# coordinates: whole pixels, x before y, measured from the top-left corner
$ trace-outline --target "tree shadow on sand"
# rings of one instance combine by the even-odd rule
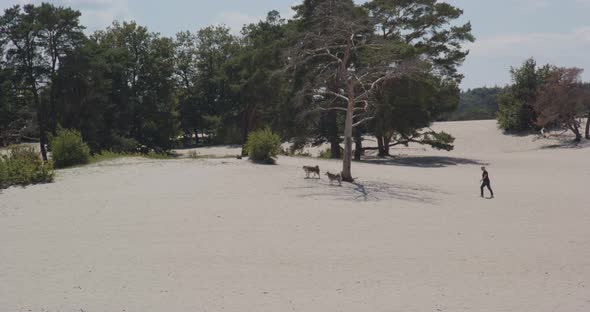
[[[304,192],[298,196],[304,198],[319,198],[339,200],[365,202],[372,201],[395,200],[433,204],[435,201],[435,194],[444,194],[438,190],[427,186],[415,185],[389,184],[391,183],[371,181],[362,181],[364,182],[347,183],[343,183],[341,187],[336,184],[332,185],[325,183],[300,187],[294,187],[288,188]]]
[[[463,158],[439,156],[402,156],[398,157],[365,159],[359,163],[363,163],[380,165],[403,166],[407,167],[430,168],[442,168],[451,166],[466,165],[472,165],[485,166],[489,165],[488,163],[478,160]]]

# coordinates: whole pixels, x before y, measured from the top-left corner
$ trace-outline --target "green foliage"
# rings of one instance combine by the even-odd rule
[[[131,152],[127,153],[121,152],[117,152],[105,150],[95,154],[90,157],[90,162],[95,163],[114,160],[122,158],[134,158],[134,157],[151,159],[162,160],[177,159],[180,155],[173,153],[158,153],[154,151],[149,152],[144,154],[137,152]]]
[[[90,150],[87,144],[83,140],[81,135],[77,130],[60,129],[57,130],[57,135],[50,139],[50,144],[52,152],[52,158],[57,168],[64,168],[78,165],[87,164],[90,160]]]
[[[140,144],[139,143],[136,139],[117,136],[115,136],[112,140],[110,151],[117,153],[132,153],[137,152],[138,148]]]
[[[428,132],[424,134],[420,144],[425,144],[430,146],[435,149],[439,150],[452,151],[454,148],[453,144],[455,141],[454,137],[448,133],[444,132],[437,132],[431,131],[433,132]]]
[[[532,58],[525,61],[520,68],[512,68],[511,72],[513,84],[508,87],[504,92],[499,95],[498,100],[499,105],[498,122],[500,128],[506,131],[515,131],[517,132],[536,129],[535,125],[537,117],[533,107],[538,93],[544,82],[552,70],[552,66],[546,65],[538,68],[536,61]]]
[[[242,143],[242,133],[240,128],[236,125],[231,124],[226,126],[221,126],[216,130],[215,143],[219,144],[228,145],[238,145]]]
[[[479,120],[496,119],[498,112],[498,96],[503,92],[503,88],[496,87],[492,88],[483,87],[485,88],[476,88],[461,92],[459,105],[456,111],[452,112],[453,113],[443,115],[441,119],[447,121]]]
[[[364,132],[392,135],[396,131],[407,133],[427,125],[454,106],[455,91],[451,84],[461,80],[455,69],[465,58],[464,42],[473,40],[470,25],[455,24],[462,12],[451,5],[430,0],[410,1],[388,1],[374,0],[361,6],[351,0],[337,1],[334,15],[340,24],[325,16],[330,6],[327,1],[307,0],[296,8],[296,18],[284,20],[277,11],[270,11],[265,19],[245,26],[238,37],[224,26],[207,27],[195,32],[181,32],[174,39],[165,37],[133,22],[114,22],[111,26],[86,37],[78,11],[45,3],[38,5],[15,6],[5,11],[0,18],[0,138],[9,136],[38,138],[45,143],[46,133],[54,133],[58,124],[68,129],[76,129],[97,158],[154,153],[153,157],[169,157],[166,152],[175,147],[183,134],[187,144],[243,144],[251,130],[270,127],[283,138],[299,138],[316,145],[330,143],[333,158],[340,158],[345,117],[340,111],[317,112],[317,99],[306,94],[317,81],[328,82],[333,90],[345,90],[344,80],[337,82],[340,66],[331,58],[318,58],[292,72],[285,69],[287,51],[297,48],[311,34],[319,34],[324,37],[309,44],[327,43],[334,55],[344,56],[342,45],[350,36],[335,38],[336,32],[327,29],[355,29],[355,40],[374,43],[382,48],[368,47],[356,49],[346,65],[360,72],[390,65],[392,57],[399,59],[425,58],[438,79],[424,83],[406,81],[395,88],[401,95],[386,103],[371,103],[373,108],[383,104],[390,107],[377,110],[388,114],[377,118],[383,128],[362,127]],[[322,68],[335,75],[318,78],[318,71]],[[320,105],[340,105],[327,96]],[[382,24],[384,33],[375,34],[374,25]],[[397,13],[403,13],[404,19],[397,18]],[[366,96],[372,102],[375,94]]]
[[[141,154],[125,153],[110,151],[102,151],[100,152],[92,155],[90,159],[90,163],[95,163],[114,160],[117,159],[131,157],[139,157],[140,155]]]
[[[268,129],[258,130],[249,134],[245,149],[250,159],[256,162],[269,164],[274,163],[277,156],[281,149],[281,138],[276,134],[267,128]]]
[[[24,186],[32,184],[45,183],[53,182],[54,176],[54,172],[52,164],[43,162],[38,152],[34,148],[18,146],[14,146],[9,149],[6,155],[0,155],[0,189],[6,188],[12,186],[19,185]]]

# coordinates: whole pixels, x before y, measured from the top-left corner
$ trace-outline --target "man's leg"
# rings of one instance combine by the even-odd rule
[[[485,181],[481,186],[481,196],[483,199],[484,195],[484,189],[486,185]]]
[[[492,199],[494,197],[494,193],[491,187],[491,183],[487,183],[487,186],[491,194]]]

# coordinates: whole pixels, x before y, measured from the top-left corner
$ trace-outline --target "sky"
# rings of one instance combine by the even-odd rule
[[[471,21],[476,39],[476,43],[465,45],[471,52],[461,70],[465,77],[461,88],[466,89],[485,86],[503,86],[510,82],[509,69],[513,66],[519,66],[526,58],[533,57],[541,64],[549,63],[561,66],[574,66],[586,69],[583,80],[590,81],[590,0],[444,0],[464,10],[462,22]],[[290,8],[301,0],[95,0],[45,0],[58,5],[69,6],[82,11],[82,22],[90,32],[107,27],[114,20],[134,20],[155,32],[171,37],[180,30],[195,30],[214,24],[224,24],[230,27],[237,33],[243,24],[254,22],[265,16],[268,11],[275,9],[281,12],[284,17],[293,16]],[[37,0],[0,0],[0,10],[16,4],[35,3],[42,2]]]

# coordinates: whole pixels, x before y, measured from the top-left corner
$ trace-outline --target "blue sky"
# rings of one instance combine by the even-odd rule
[[[462,87],[466,89],[481,86],[506,85],[510,79],[508,71],[511,66],[518,66],[524,59],[533,56],[541,63],[550,63],[562,66],[576,66],[586,69],[584,80],[590,80],[590,0],[445,0],[465,10],[464,20],[472,22],[477,40],[474,44],[467,45],[471,53],[461,70],[466,76]],[[47,1],[60,5],[69,6],[83,11],[83,23],[91,30],[101,29],[109,25],[114,19],[123,20],[135,20],[141,24],[148,26],[150,30],[171,36],[180,30],[195,30],[211,24],[226,24],[237,31],[243,24],[261,19],[270,9],[277,9],[285,16],[291,16],[290,7],[299,0],[149,0],[51,0]],[[0,8],[4,9],[12,5],[41,1],[19,0],[0,0]]]

